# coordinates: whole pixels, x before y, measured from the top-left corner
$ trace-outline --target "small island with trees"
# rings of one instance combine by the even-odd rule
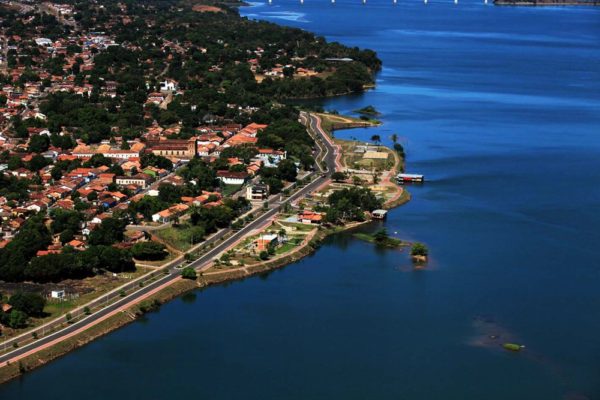
[[[369,105],[362,108],[355,110],[354,112],[362,116],[362,115],[376,117],[381,115],[381,114],[374,106],[370,105]]]
[[[411,252],[411,256],[414,262],[419,265],[426,263],[428,260],[429,251],[426,245],[422,243],[417,242],[412,244]]]
[[[357,238],[374,244],[381,247],[392,248],[399,248],[403,246],[409,246],[409,243],[405,242],[397,238],[391,237],[388,233],[386,228],[382,228],[373,233],[362,233],[364,232],[355,233],[353,236]]]

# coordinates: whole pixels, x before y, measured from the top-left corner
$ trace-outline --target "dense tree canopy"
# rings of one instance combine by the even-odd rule
[[[329,196],[328,201],[329,207],[326,214],[326,221],[336,223],[348,221],[361,221],[365,220],[364,211],[372,211],[382,206],[382,200],[377,198],[368,188],[351,187],[335,191]]]

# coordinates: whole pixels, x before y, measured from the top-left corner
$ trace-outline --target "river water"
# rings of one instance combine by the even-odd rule
[[[376,49],[385,64],[373,92],[327,100],[322,105],[345,113],[372,104],[382,113],[382,128],[337,132],[340,137],[366,139],[378,133],[386,142],[396,132],[407,150],[407,171],[426,174],[427,184],[409,187],[414,200],[391,212],[384,226],[398,237],[426,242],[432,251],[428,269],[414,271],[405,253],[393,250],[381,251],[346,234],[331,237],[315,255],[268,275],[200,291],[169,303],[159,311],[0,388],[1,399],[62,398],[162,398],[407,399],[599,399],[600,390],[600,8],[501,8],[473,1],[428,1],[373,2],[339,1],[335,4],[307,0],[305,4],[276,0],[272,7],[262,3],[241,10],[245,15],[305,29],[347,44]],[[499,347],[505,340],[527,345],[522,353],[508,353]]]

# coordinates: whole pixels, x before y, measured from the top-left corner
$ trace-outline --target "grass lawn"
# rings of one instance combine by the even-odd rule
[[[312,231],[312,230],[316,228],[316,226],[315,225],[311,225],[300,223],[296,223],[283,221],[279,221],[280,224],[287,227],[293,227],[295,231],[306,232]]]
[[[275,250],[276,254],[278,255],[286,253],[298,246],[299,242],[298,241],[297,243],[295,239],[292,239],[282,245]],[[301,238],[300,241],[301,243]]]
[[[239,191],[242,187],[244,185],[223,185],[222,188],[222,193],[223,197],[228,197],[234,194]]]
[[[319,113],[317,114],[321,119],[321,126],[326,132],[331,133],[334,124],[346,124],[359,123],[364,124],[367,126],[377,126],[381,122],[373,119],[366,121],[359,118],[347,116],[337,115],[325,113]]]
[[[359,239],[375,244],[379,246],[394,248],[395,247],[399,247],[405,245],[402,240],[392,237],[388,237],[382,241],[378,242],[376,241],[375,234],[361,233],[354,233],[353,236]]]
[[[69,300],[61,301],[53,300],[48,302],[44,308],[44,311],[54,316],[58,316],[64,314],[70,310],[75,309],[76,304],[73,300]]]
[[[157,237],[176,249],[183,252],[187,251],[193,245],[193,241],[199,242],[203,238],[193,238],[192,235],[194,227],[187,224],[182,224],[177,226],[171,226],[164,229],[157,230],[152,233],[157,236]]]
[[[177,254],[172,254],[174,253],[169,252],[167,256],[164,258],[165,259],[152,261],[148,260],[139,260],[135,259],[133,260],[137,263],[135,264],[141,264],[153,267],[159,267],[173,260],[178,257]]]
[[[384,146],[377,146],[380,152],[384,152],[388,154],[386,159],[364,159],[362,153],[355,153],[354,150],[356,146],[363,143],[351,140],[344,140],[336,139],[335,142],[342,147],[342,164],[349,168],[355,169],[380,170],[380,171],[389,170],[393,168],[396,161],[392,150]]]

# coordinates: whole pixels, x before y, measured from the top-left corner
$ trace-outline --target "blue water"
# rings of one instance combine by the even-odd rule
[[[600,9],[570,7],[524,8],[485,6],[483,2],[413,1],[371,1],[364,7],[358,1],[338,0],[334,7],[324,0],[300,3],[276,0],[274,5],[259,4],[242,10],[245,15],[303,28],[346,44],[374,48],[385,62],[375,90],[359,95],[324,100],[325,108],[348,112],[370,104],[382,112],[382,128],[337,132],[337,136],[366,139],[376,133],[389,143],[390,134],[397,133],[408,152],[407,171],[426,174],[426,185],[409,187],[414,200],[391,213],[384,225],[398,237],[426,242],[433,256],[426,270],[414,271],[405,253],[378,250],[345,234],[330,238],[316,254],[267,276],[202,290],[166,305],[160,311],[0,388],[0,398],[161,398],[402,399],[600,399]],[[491,333],[528,346],[519,354],[507,353],[484,340]]]

